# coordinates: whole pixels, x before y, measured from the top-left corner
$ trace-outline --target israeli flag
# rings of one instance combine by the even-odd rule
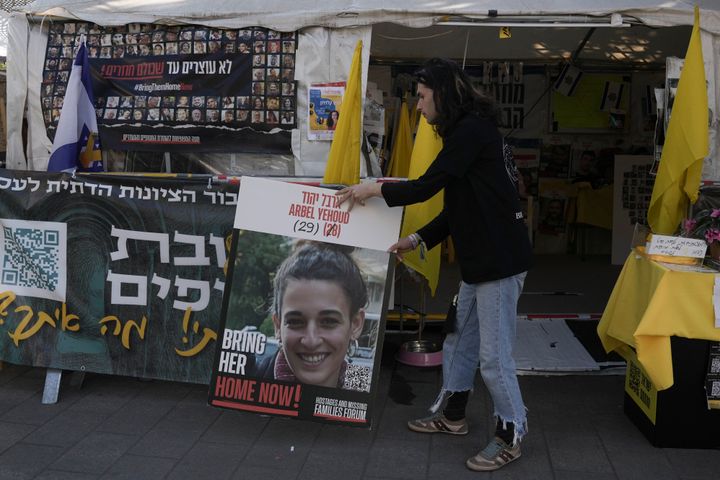
[[[48,166],[49,172],[102,171],[103,167],[94,102],[89,63],[85,42],[83,41],[78,50],[70,75]]]
[[[567,63],[563,68],[559,76],[553,86],[554,90],[565,96],[573,96],[574,92],[580,81],[584,73],[578,68]]]

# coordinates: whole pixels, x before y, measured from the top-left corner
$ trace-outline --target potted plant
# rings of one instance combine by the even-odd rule
[[[687,237],[705,240],[708,245],[711,257],[715,259],[720,259],[720,208],[716,209],[711,208],[698,211],[693,218],[687,219],[682,222],[681,231],[681,235]]]

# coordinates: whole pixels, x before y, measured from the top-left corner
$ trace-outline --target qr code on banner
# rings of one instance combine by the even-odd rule
[[[0,289],[13,291],[16,295],[65,301],[66,293],[66,270],[67,228],[65,223],[18,220],[10,219],[0,219]]]

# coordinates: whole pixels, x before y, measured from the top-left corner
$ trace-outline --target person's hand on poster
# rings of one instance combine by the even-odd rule
[[[418,234],[412,234],[408,236],[401,238],[395,243],[389,247],[388,252],[395,253],[398,260],[403,261],[403,254],[414,250],[419,244],[420,240]]]
[[[340,206],[348,200],[348,211],[351,211],[357,201],[360,205],[365,205],[365,200],[372,197],[381,197],[382,195],[380,183],[362,183],[346,187],[340,190],[335,194],[338,198],[338,206]]]

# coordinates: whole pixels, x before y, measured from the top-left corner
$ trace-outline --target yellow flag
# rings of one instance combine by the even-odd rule
[[[693,203],[697,200],[704,158],[708,155],[708,108],[707,91],[699,24],[699,11],[696,5],[694,24],[688,48],[679,81],[659,165],[648,212],[648,220],[653,232],[660,234],[673,234],[688,210],[689,201]]]
[[[412,135],[409,116],[406,101],[403,100],[400,109],[400,114],[397,129],[396,137],[393,145],[391,157],[391,165],[390,176],[395,177],[408,177],[413,146]]]
[[[410,128],[411,134],[416,132],[418,125],[418,121],[420,116],[419,112],[416,107],[418,106],[416,102],[413,108],[408,104],[409,113],[410,121]]]
[[[442,141],[431,126],[427,122],[425,118],[421,117],[411,156],[408,178],[414,179],[424,174],[442,148]],[[406,236],[416,231],[438,215],[442,209],[443,200],[441,191],[425,202],[406,207],[403,222],[401,235]],[[437,246],[425,253],[425,259],[420,259],[419,249],[404,255],[403,263],[427,278],[432,295],[434,295],[437,286],[440,266],[440,248]]]
[[[323,183],[352,185],[359,183],[360,171],[361,136],[361,113],[362,109],[361,86],[362,81],[361,72],[361,64],[362,42],[360,39],[356,46],[345,91],[342,99],[340,116],[334,134],[323,179]]]

